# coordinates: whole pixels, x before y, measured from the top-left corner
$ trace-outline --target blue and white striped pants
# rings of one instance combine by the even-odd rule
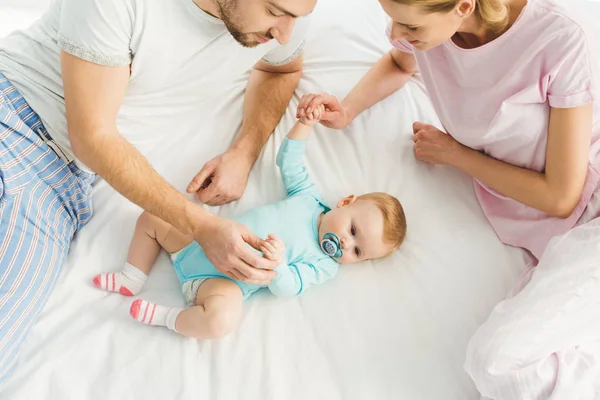
[[[92,214],[91,199],[91,185],[95,175],[83,172],[72,163],[68,163],[57,155],[36,133],[47,135],[41,120],[5,76],[0,73],[0,384],[4,381],[15,364],[19,351],[27,337],[29,331],[44,307],[64,265],[70,244],[76,232],[87,223]]]

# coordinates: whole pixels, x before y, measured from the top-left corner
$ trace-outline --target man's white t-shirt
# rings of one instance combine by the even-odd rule
[[[131,71],[128,88],[117,119],[139,118],[146,114],[170,117],[181,113],[177,111],[190,104],[192,99],[200,93],[212,93],[240,78],[261,59],[272,65],[281,65],[293,61],[301,51],[308,22],[306,17],[297,20],[289,42],[282,46],[274,40],[254,48],[245,48],[236,42],[227,30],[222,21],[204,12],[191,0],[55,0],[46,14],[27,30],[15,32],[0,42],[0,71],[10,80],[40,117],[50,135],[70,157],[74,158],[67,134],[64,95],[60,66],[60,50],[93,63],[109,66],[130,65]],[[80,161],[76,160],[79,166],[88,170]]]

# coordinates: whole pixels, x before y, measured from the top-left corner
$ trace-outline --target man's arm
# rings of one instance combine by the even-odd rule
[[[280,66],[272,66],[261,60],[251,74],[247,89],[241,133],[232,146],[232,149],[238,149],[253,157],[253,163],[257,159],[264,145],[279,122],[286,109],[301,78],[303,61],[301,55],[290,63]]]
[[[116,124],[117,115],[127,88],[129,77],[129,66],[109,67],[95,64],[62,52],[61,57],[69,137],[75,154],[119,192],[139,206],[173,225],[199,242],[205,247],[208,258],[223,272],[235,278],[246,281],[267,282],[275,275],[270,271],[261,271],[250,267],[265,268],[274,268],[277,264],[260,257],[244,244],[247,242],[258,249],[261,241],[246,228],[238,224],[214,216],[192,202],[165,181],[152,167],[149,163],[118,131]]]
[[[201,201],[210,205],[221,205],[239,199],[244,192],[250,170],[259,156],[264,145],[279,122],[289,103],[302,75],[302,59],[301,55],[289,63],[279,66],[272,66],[261,60],[256,65],[250,76],[246,91],[241,132],[227,152],[208,162],[192,181],[186,190],[190,193],[197,192],[198,197]]]
[[[116,124],[117,114],[125,94],[129,78],[129,66],[117,67],[105,67],[81,60],[64,52],[61,56],[69,136],[74,152],[84,163],[101,176],[113,187],[131,201],[139,205],[146,210],[175,226],[188,235],[196,234],[192,221],[205,221],[210,215],[200,207],[192,203],[182,194],[162,179],[145,158],[118,132]]]

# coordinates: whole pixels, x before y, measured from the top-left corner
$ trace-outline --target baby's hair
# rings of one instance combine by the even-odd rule
[[[400,247],[405,238],[407,229],[407,225],[404,211],[402,206],[398,199],[386,193],[378,192],[374,192],[359,196],[356,200],[369,200],[374,202],[383,214],[384,222],[384,229],[383,238],[386,244],[390,244],[392,247],[392,251],[394,251]]]

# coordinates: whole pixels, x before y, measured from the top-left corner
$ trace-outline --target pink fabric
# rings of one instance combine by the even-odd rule
[[[402,51],[415,54],[422,77],[439,118],[449,134],[463,144],[508,163],[540,172],[544,170],[550,108],[571,108],[594,102],[594,126],[587,179],[581,201],[568,219],[558,219],[506,197],[477,181],[473,183],[482,208],[502,242],[529,250],[536,258],[540,258],[550,239],[567,231],[575,225],[585,209],[600,180],[600,158],[597,154],[600,147],[600,66],[596,31],[587,25],[570,2],[560,2],[556,0],[529,0],[520,17],[508,31],[497,39],[479,48],[464,50],[449,41],[426,52],[417,51],[406,41],[392,41],[393,46]]]

